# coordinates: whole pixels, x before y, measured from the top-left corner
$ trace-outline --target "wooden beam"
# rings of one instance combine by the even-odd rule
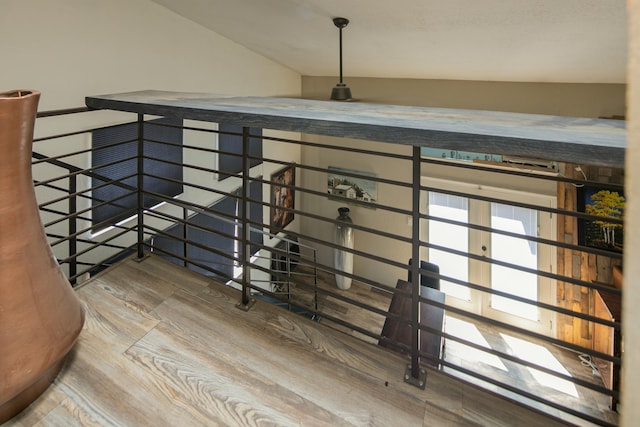
[[[141,91],[127,93],[86,97],[86,105],[92,109],[106,109],[214,122],[225,122],[246,126],[385,142],[399,144],[518,156],[603,166],[623,168],[626,143],[625,121],[500,112],[400,106],[350,102],[341,102],[286,98],[250,97],[227,97],[208,94],[158,91]]]

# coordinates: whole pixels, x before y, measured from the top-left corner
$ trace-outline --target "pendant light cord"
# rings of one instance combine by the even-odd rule
[[[342,27],[340,27],[339,30],[339,83],[343,85],[343,62],[342,41]]]

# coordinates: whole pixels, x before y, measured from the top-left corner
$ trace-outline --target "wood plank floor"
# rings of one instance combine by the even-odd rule
[[[97,276],[76,290],[88,314],[86,324],[65,368],[50,388],[26,410],[8,422],[5,426],[237,426],[311,426],[344,425],[367,426],[546,426],[563,425],[558,421],[448,377],[436,371],[429,371],[426,390],[420,390],[403,382],[405,359],[382,348],[355,339],[349,335],[260,301],[248,313],[235,308],[240,293],[183,268],[153,256],[139,263],[129,259]]]

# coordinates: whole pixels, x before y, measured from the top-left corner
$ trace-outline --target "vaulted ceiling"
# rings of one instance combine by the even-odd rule
[[[152,0],[157,3],[252,50],[307,76],[334,76],[338,74],[338,30],[331,21],[334,16],[347,17],[351,22],[343,31],[345,77],[383,77],[504,81],[604,83],[626,83],[627,25],[625,0]]]

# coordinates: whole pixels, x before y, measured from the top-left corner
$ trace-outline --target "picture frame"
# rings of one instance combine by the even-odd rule
[[[294,220],[294,212],[292,211],[295,207],[295,165],[291,164],[273,173],[270,178],[270,232],[274,234],[282,230]]]
[[[339,168],[330,166],[328,167],[327,182],[327,193],[330,198],[339,200],[349,202],[350,200],[374,205],[378,200],[378,190],[377,186],[376,175],[371,173]]]
[[[585,185],[577,188],[577,211],[588,214],[602,217],[602,220],[595,219],[578,218],[578,245],[596,248],[616,253],[622,253],[624,244],[623,238],[624,234],[623,225],[618,222],[607,221],[608,217],[617,220],[622,220],[626,201],[623,192],[612,190],[602,187]]]

